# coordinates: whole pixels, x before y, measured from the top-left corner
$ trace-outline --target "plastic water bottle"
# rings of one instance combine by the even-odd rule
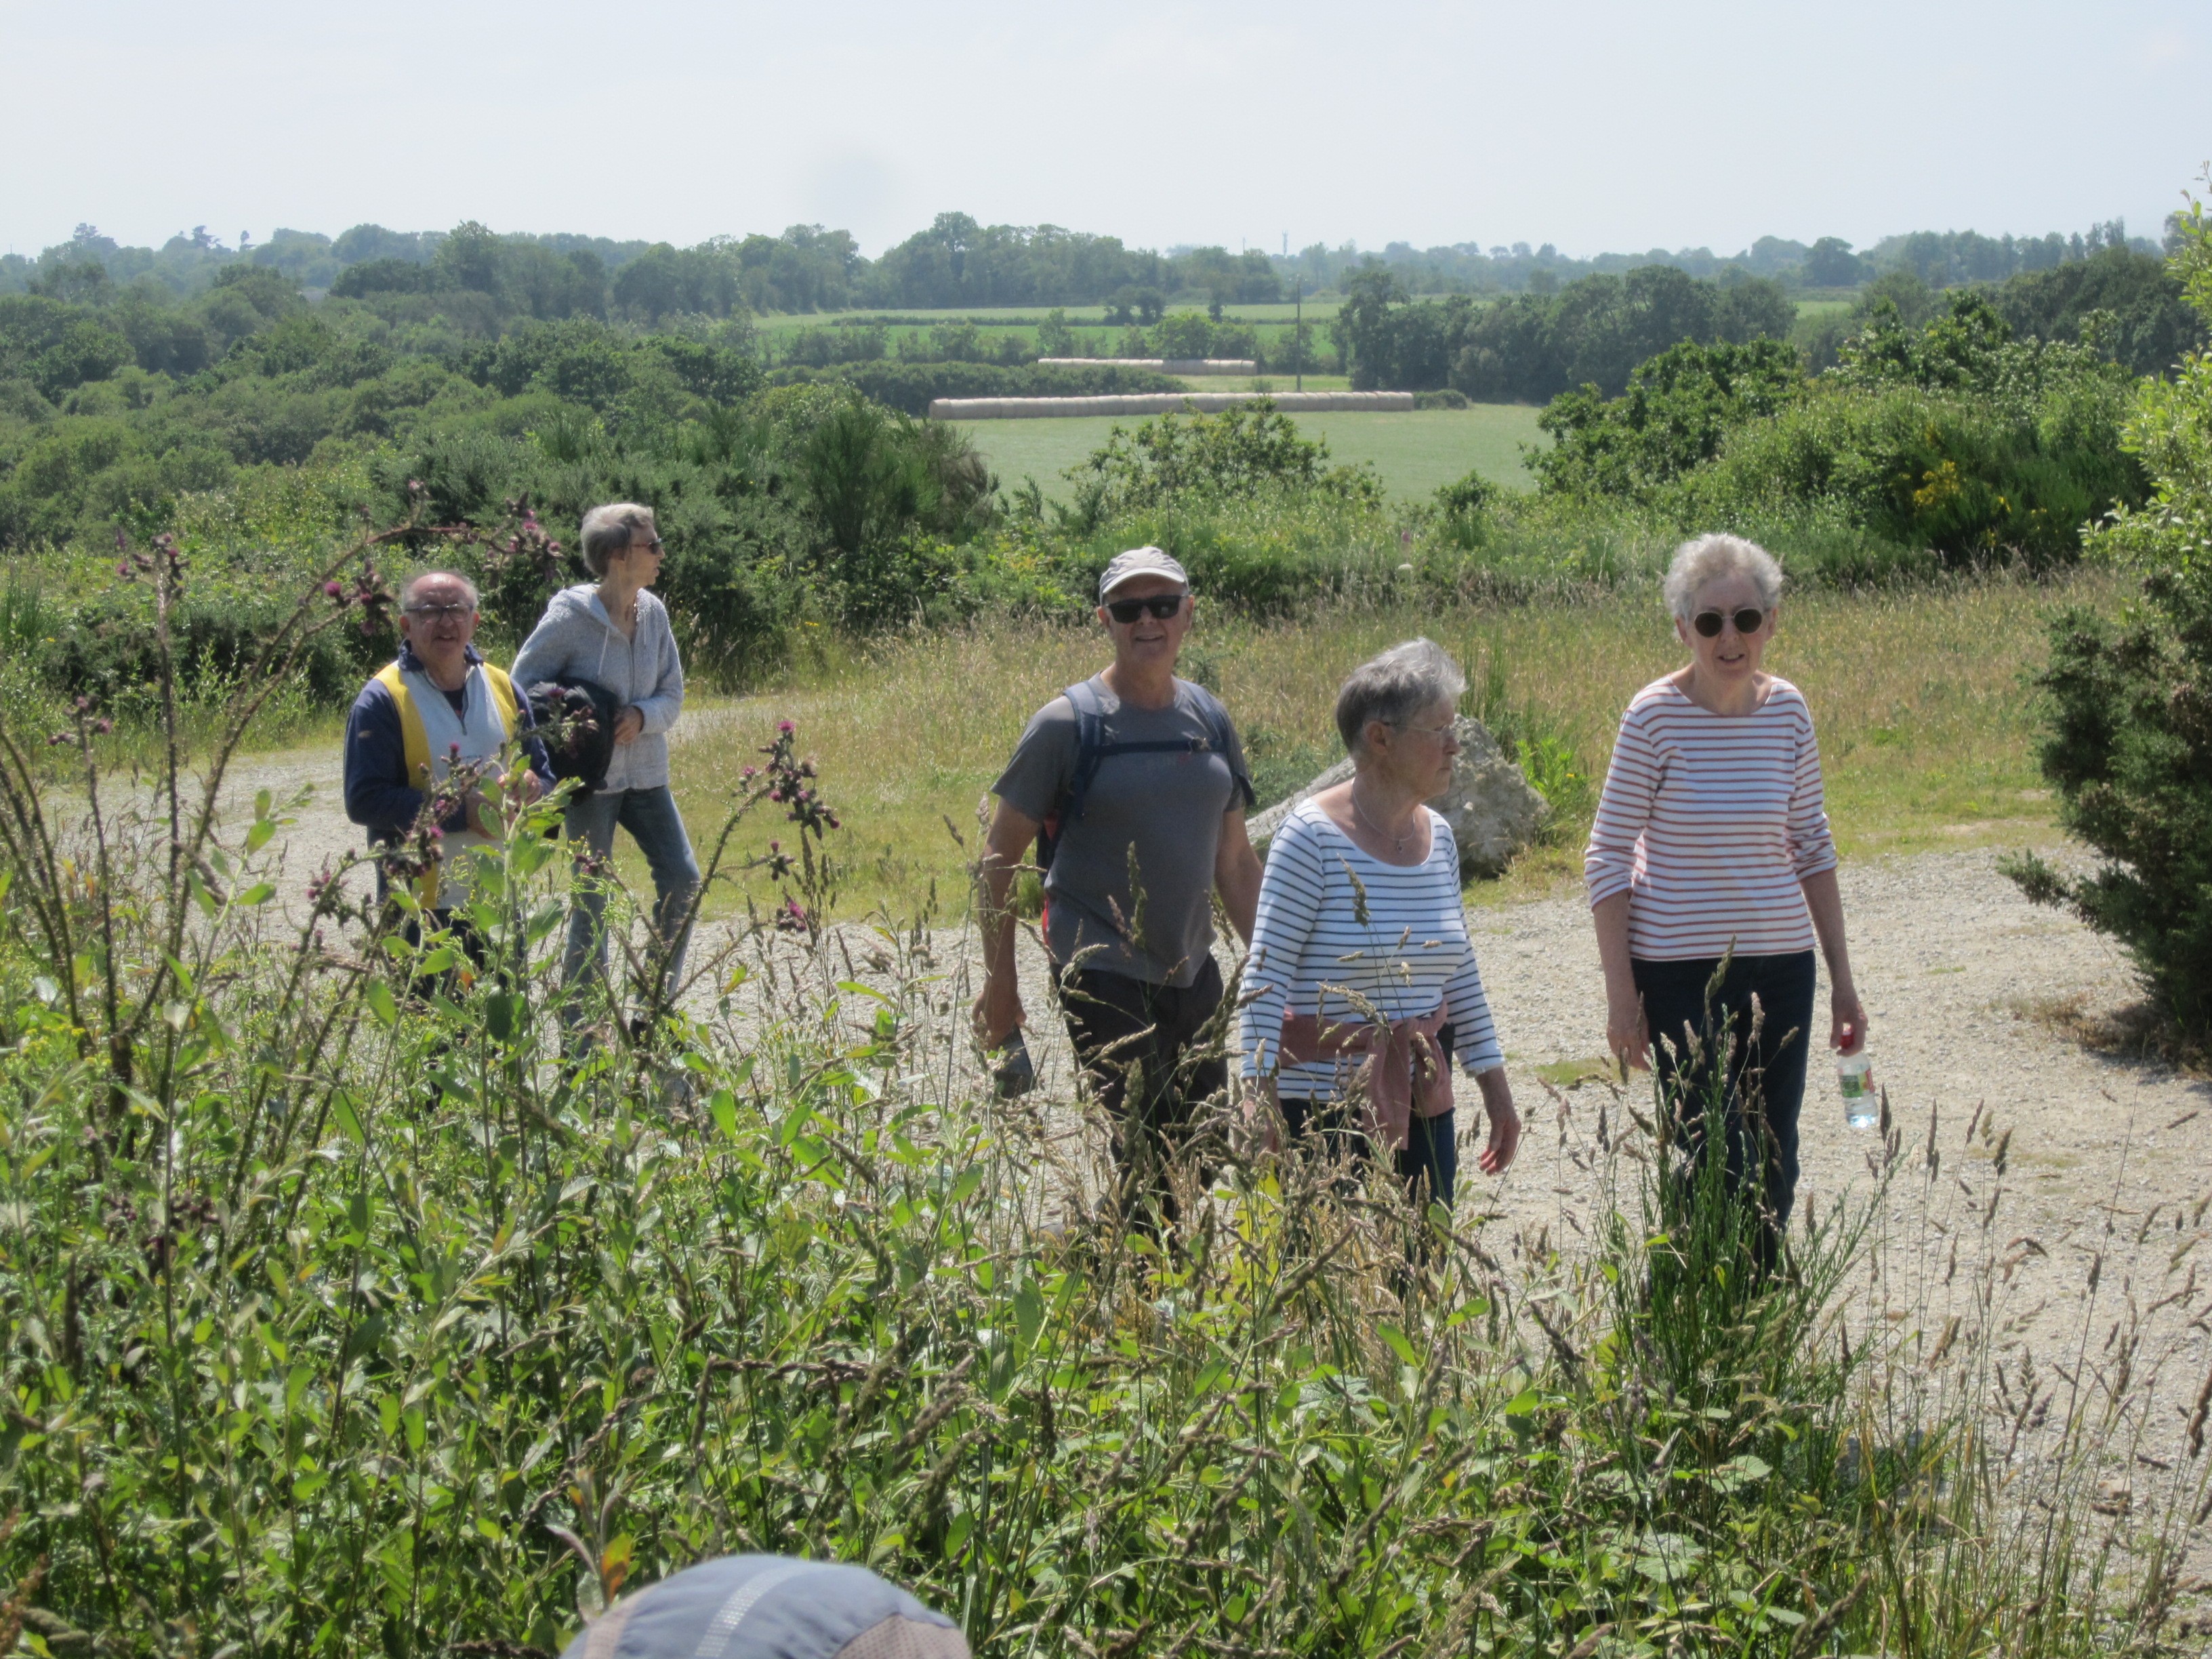
[[[1856,1052],[1840,1054],[1837,1065],[1839,1089],[1844,1101],[1847,1126],[1854,1129],[1875,1128],[1879,1123],[1880,1101],[1868,1056],[1863,1048]]]

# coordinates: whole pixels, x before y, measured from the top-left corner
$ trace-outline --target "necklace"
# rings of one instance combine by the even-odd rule
[[[1402,851],[1406,843],[1412,836],[1413,830],[1410,828],[1402,835],[1393,836],[1376,824],[1368,816],[1360,805],[1355,783],[1350,793],[1350,799],[1356,818],[1372,833],[1392,842],[1394,854]]]

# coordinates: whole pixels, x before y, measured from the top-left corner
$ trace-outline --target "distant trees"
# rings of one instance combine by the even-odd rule
[[[2109,246],[2087,259],[2065,263],[2014,278],[1991,291],[1991,304],[2015,332],[2051,339],[2088,339],[2100,350],[2137,374],[2168,374],[2185,352],[2203,349],[2209,337],[2205,319],[2188,304],[2181,281],[2170,271],[2166,260],[2124,247]]]
[[[1808,286],[1826,288],[1854,287],[1863,278],[1863,263],[1852,251],[1850,243],[1832,236],[1819,239],[1808,252],[1802,264],[1803,277]]]
[[[1609,397],[1623,392],[1636,365],[1683,341],[1735,343],[1788,334],[1795,307],[1778,285],[1754,277],[1727,284],[1693,278],[1671,266],[1639,267],[1623,276],[1588,276],[1548,295],[1523,295],[1480,307],[1464,296],[1413,302],[1389,271],[1370,270],[1352,276],[1334,327],[1356,387],[1425,390],[1449,386],[1480,401],[1546,401],[1574,386],[1592,385]]]

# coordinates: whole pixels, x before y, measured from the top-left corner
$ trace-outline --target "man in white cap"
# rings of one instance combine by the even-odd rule
[[[1175,1212],[1166,1170],[1188,1133],[1194,1103],[1225,1091],[1221,975],[1212,956],[1212,896],[1218,890],[1232,926],[1249,940],[1262,872],[1244,827],[1254,795],[1240,742],[1224,708],[1207,690],[1174,676],[1179,649],[1193,623],[1193,603],[1185,569],[1158,547],[1121,552],[1101,576],[1097,615],[1112,638],[1114,661],[1102,673],[1067,690],[1031,718],[994,792],[999,799],[981,871],[986,983],[974,1009],[978,1037],[994,1052],[1014,1044],[1025,1018],[1017,984],[1009,891],[1033,842],[1044,871],[1044,935],[1075,1051],[1116,1125],[1115,1148],[1125,1211],[1146,1196],[1168,1221]]]

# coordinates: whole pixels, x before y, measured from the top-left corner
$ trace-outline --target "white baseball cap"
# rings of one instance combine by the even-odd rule
[[[1103,603],[1115,587],[1133,578],[1146,574],[1169,577],[1188,592],[1190,585],[1187,572],[1178,562],[1158,547],[1149,545],[1121,552],[1109,563],[1100,580],[1098,593]]]

